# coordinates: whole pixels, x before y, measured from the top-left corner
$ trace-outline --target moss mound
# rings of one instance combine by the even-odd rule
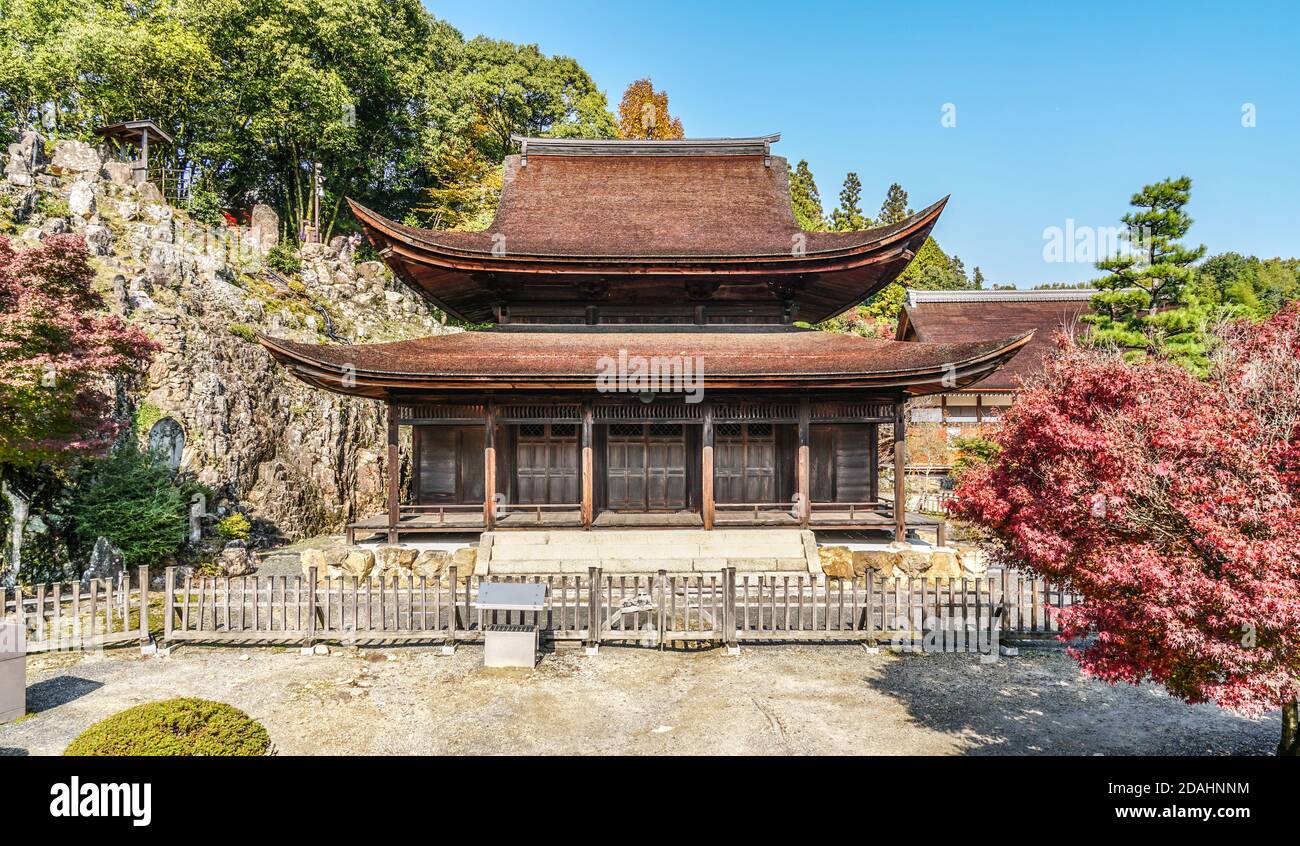
[[[90,726],[67,747],[64,754],[70,756],[261,756],[269,750],[270,742],[265,728],[243,712],[227,704],[195,698],[175,698],[132,707]]]

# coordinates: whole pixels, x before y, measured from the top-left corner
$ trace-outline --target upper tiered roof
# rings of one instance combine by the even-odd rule
[[[351,208],[394,271],[449,313],[470,320],[494,320],[494,306],[536,303],[610,303],[649,307],[693,301],[722,305],[793,304],[797,319],[817,322],[845,310],[892,281],[915,254],[937,220],[946,198],[892,226],[853,232],[803,232],[791,210],[787,161],[769,153],[775,135],[754,138],[633,141],[516,138],[523,152],[506,158],[502,197],[494,223],[482,233],[427,230],[401,225],[353,202]]]

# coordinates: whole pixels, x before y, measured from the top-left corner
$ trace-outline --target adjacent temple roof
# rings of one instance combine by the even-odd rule
[[[861,388],[918,396],[966,386],[997,370],[1031,339],[1031,331],[997,340],[971,342],[911,343],[781,327],[738,327],[716,330],[678,328],[613,330],[600,327],[547,329],[531,326],[447,334],[406,341],[352,346],[299,343],[258,334],[258,340],[280,362],[306,383],[339,393],[377,398],[444,390],[559,389],[594,391],[607,362],[625,356],[702,356],[704,388]]]
[[[1033,332],[1033,339],[1011,364],[983,378],[973,389],[984,391],[1017,390],[1023,380],[1036,376],[1042,369],[1043,356],[1052,348],[1053,338],[1061,330],[1075,331],[1080,316],[1089,311],[1090,300],[1097,291],[1090,289],[1045,289],[1041,290],[910,291],[901,312],[896,338],[901,341],[917,341],[925,343],[947,343]]]
[[[502,196],[494,223],[482,233],[426,230],[395,223],[354,202],[350,207],[393,271],[444,310],[465,320],[492,321],[499,303],[581,303],[599,300],[643,306],[691,300],[736,304],[786,302],[798,307],[797,319],[816,322],[838,314],[888,284],[903,270],[934,226],[947,198],[894,225],[856,232],[803,232],[795,221],[790,202],[787,162],[769,151],[778,134],[756,138],[626,141],[518,138],[523,153],[506,158]]]

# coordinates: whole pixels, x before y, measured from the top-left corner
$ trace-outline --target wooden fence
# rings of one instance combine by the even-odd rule
[[[928,637],[959,644],[979,632],[982,641],[1053,638],[1060,629],[1049,609],[1077,603],[1076,596],[1014,573],[955,579],[879,578],[871,573],[851,579],[823,579],[804,574],[766,576],[738,575],[733,568],[706,574],[609,576],[592,567],[586,575],[462,577],[452,568],[438,580],[410,576],[382,579],[287,577],[179,578],[172,568],[167,573],[164,605],[164,641],[283,643],[439,642],[445,645],[481,640],[485,628],[494,625],[537,625],[550,640],[576,640],[592,646],[616,641],[662,646],[670,642],[720,643],[802,641],[916,642]],[[486,582],[527,582],[547,585],[545,607],[539,612],[483,612],[476,607],[478,589]]]
[[[75,582],[40,584],[24,588],[0,589],[0,616],[24,624],[27,632],[27,649],[28,653],[61,650],[83,650],[116,643],[147,643],[149,639],[149,579],[147,567],[139,567],[134,574],[128,570],[111,579],[92,579],[85,583]]]

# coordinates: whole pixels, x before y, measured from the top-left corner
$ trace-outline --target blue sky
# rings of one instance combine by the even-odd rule
[[[773,152],[810,161],[828,211],[833,206],[846,171],[857,171],[863,182],[863,210],[873,216],[890,182],[901,182],[917,210],[948,193],[953,197],[935,233],[943,248],[982,268],[989,283],[1032,284],[1093,279],[1097,274],[1087,262],[1048,263],[1044,258],[1045,228],[1116,226],[1133,191],[1164,176],[1190,175],[1194,181],[1190,242],[1264,257],[1300,255],[1300,3],[940,3],[610,2],[486,2],[482,0],[426,0],[427,7],[470,37],[480,34],[539,45],[546,52],[574,56],[615,104],[628,82],[647,74],[666,91],[689,136],[750,135],[778,131],[784,136]],[[956,127],[941,126],[944,104],[956,106]],[[1245,104],[1253,105],[1256,126],[1243,127]]]

